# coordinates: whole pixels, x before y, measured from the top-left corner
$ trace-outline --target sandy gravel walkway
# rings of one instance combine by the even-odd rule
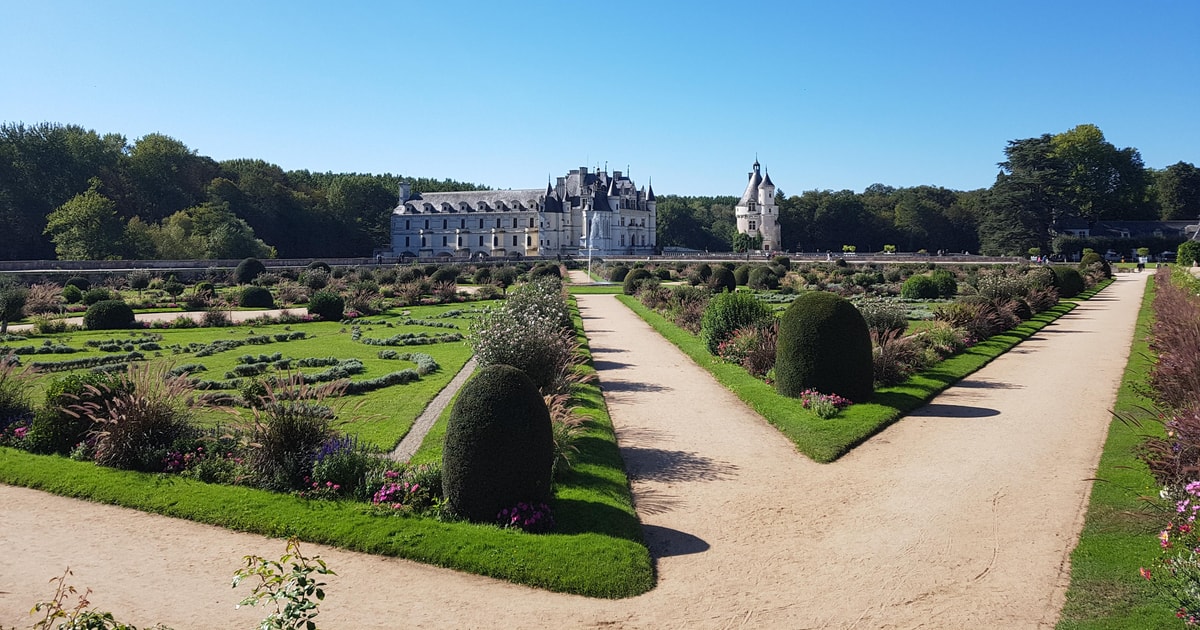
[[[438,627],[443,628],[545,627],[696,628],[872,628],[1051,627],[1058,614],[1066,584],[1068,556],[1080,526],[1091,476],[1110,420],[1108,412],[1127,352],[1145,276],[1122,275],[1111,288],[833,465],[814,464],[609,295],[579,296],[581,308],[660,576],[658,588],[635,599],[608,601],[553,594],[404,561],[311,546],[337,571],[322,611],[323,626],[334,628]],[[6,553],[0,576],[0,623],[20,623],[30,604],[48,594],[44,581],[69,564],[76,570],[76,583],[94,588],[93,602],[138,625],[158,620],[178,628],[250,627],[257,611],[236,611],[228,580],[243,553],[280,554],[283,543],[186,522],[0,486],[0,546]]]

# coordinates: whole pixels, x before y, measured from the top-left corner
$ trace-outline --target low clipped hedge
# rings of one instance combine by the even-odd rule
[[[241,291],[239,298],[239,306],[251,308],[274,308],[274,301],[270,292],[267,288],[258,286],[246,286]]]
[[[649,271],[643,268],[639,268],[633,270],[626,274],[623,280],[623,293],[627,295],[631,295],[635,294],[642,283],[654,277]]]

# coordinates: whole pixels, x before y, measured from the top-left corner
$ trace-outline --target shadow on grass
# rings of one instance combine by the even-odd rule
[[[641,525],[637,517],[616,507],[599,503],[569,498],[556,498],[552,504],[555,521],[554,533],[566,535],[591,533],[600,534],[641,543]]]
[[[654,525],[643,525],[644,536],[652,557],[661,558],[673,556],[688,555],[707,551],[711,547],[707,542],[693,535],[673,529]]]

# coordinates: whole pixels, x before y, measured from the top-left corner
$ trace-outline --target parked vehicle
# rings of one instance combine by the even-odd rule
[[[1121,262],[1123,259],[1122,255],[1115,250],[1109,249],[1103,256],[1104,259],[1109,262]]]
[[[1174,262],[1176,259],[1177,252],[1168,250],[1161,252],[1158,256],[1158,260],[1161,262]]]

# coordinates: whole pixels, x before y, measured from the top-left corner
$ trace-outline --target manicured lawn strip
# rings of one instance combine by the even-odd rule
[[[614,284],[596,285],[584,285],[570,284],[566,285],[571,294],[619,294],[623,292],[623,285],[619,283]]]
[[[1112,420],[1099,463],[1080,540],[1071,557],[1071,582],[1057,628],[1066,630],[1181,628],[1183,624],[1174,618],[1174,610],[1168,601],[1156,599],[1153,589],[1138,573],[1138,567],[1150,567],[1159,554],[1156,535],[1165,515],[1150,512],[1141,497],[1157,495],[1158,487],[1146,467],[1133,453],[1148,433],[1162,431],[1146,407],[1151,403],[1137,392],[1145,386],[1154,358],[1146,341],[1153,318],[1154,281],[1147,282],[1129,358],[1117,396],[1115,411],[1147,422],[1139,428],[1118,420]]]
[[[853,405],[832,420],[824,420],[802,408],[797,400],[779,395],[772,386],[750,375],[739,366],[724,362],[709,354],[702,341],[646,307],[633,297],[617,296],[620,300],[691,358],[696,364],[706,369],[721,383],[793,441],[801,452],[817,462],[827,463],[835,460],[907,413],[923,405],[935,395],[966,376],[974,372],[1075,307],[1074,303],[1063,303],[1006,332],[979,343],[896,386],[876,390],[871,402]]]
[[[307,500],[248,488],[211,485],[175,476],[155,475],[116,470],[54,456],[39,456],[0,446],[0,482],[260,534],[277,537],[292,536],[308,541],[374,554],[400,557],[551,590],[614,599],[641,594],[654,585],[647,548],[635,541],[586,532],[563,535],[531,535],[495,527],[443,522],[427,519],[371,515],[366,504]]]
[[[1089,299],[1113,283],[1116,280],[1109,278],[1099,282],[1093,287],[1082,292],[1069,300],[1074,301],[1081,301]]]

